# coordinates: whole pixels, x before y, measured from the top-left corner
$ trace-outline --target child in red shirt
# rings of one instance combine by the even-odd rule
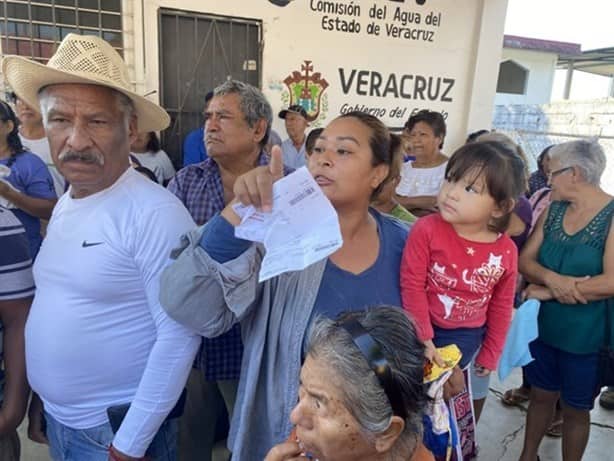
[[[517,197],[521,195],[525,184],[522,159],[497,142],[480,142],[463,146],[453,154],[447,165],[445,181],[438,196],[439,213],[419,219],[413,227],[406,244],[401,262],[401,289],[403,306],[414,318],[420,339],[425,342],[427,358],[443,364],[434,348],[456,343],[463,354],[461,369],[468,364],[480,348],[476,361],[481,375],[486,375],[496,368],[504,343],[511,317],[517,271],[517,250],[509,237],[504,234]]]
[[[517,252],[514,242],[504,233],[517,199],[525,188],[524,165],[519,157],[500,143],[489,141],[467,144],[456,151],[448,162],[444,181],[437,199],[439,212],[419,219],[411,230],[402,256],[400,281],[403,308],[413,316],[419,339],[425,343],[427,358],[443,366],[444,362],[435,348],[455,343],[462,352],[460,368],[467,369],[476,352],[476,375],[486,376],[497,367],[511,319],[517,273]],[[469,458],[475,455],[474,422],[470,402],[470,392],[464,391],[448,402],[459,435],[458,457]],[[464,377],[467,382],[468,374],[465,369]]]

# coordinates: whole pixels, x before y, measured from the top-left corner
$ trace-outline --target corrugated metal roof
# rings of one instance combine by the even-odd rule
[[[518,36],[510,35],[504,35],[504,48],[510,48],[532,50],[555,53],[561,55],[573,56],[573,55],[581,55],[581,45],[576,43],[563,42],[550,40],[545,40]]]
[[[571,63],[574,70],[582,71],[604,76],[610,76],[614,75],[614,47],[597,49],[585,51],[578,56],[574,55],[568,56],[560,55],[557,64],[557,68],[562,69],[567,69]]]

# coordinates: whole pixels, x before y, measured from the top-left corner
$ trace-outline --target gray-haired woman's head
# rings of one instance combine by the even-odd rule
[[[358,321],[380,348],[391,369],[393,379],[398,385],[401,399],[408,415],[405,421],[405,427],[395,446],[405,452],[414,448],[421,435],[421,419],[426,397],[423,385],[424,353],[424,346],[417,338],[414,326],[405,313],[399,308],[382,306],[372,308],[363,312],[355,312],[344,314],[336,321],[319,317],[309,331],[307,355],[328,365],[339,377],[339,382],[343,383],[342,393],[345,406],[363,429],[366,437],[372,437],[386,430],[390,424],[393,413],[391,402],[372,368],[353,340],[352,335],[337,323],[353,319]]]
[[[559,163],[561,168],[572,167],[576,167],[581,173],[586,182],[595,186],[599,186],[601,177],[606,167],[606,156],[601,146],[596,139],[583,139],[566,142],[556,145],[551,148],[549,152],[549,156],[551,160],[556,159]]]
[[[267,129],[263,138],[260,142],[261,147],[266,146],[269,137],[272,124],[273,112],[271,107],[266,98],[259,89],[249,84],[235,80],[228,80],[215,88],[213,92],[214,97],[230,94],[237,94],[240,99],[240,108],[245,117],[247,123],[249,127],[253,127],[259,120],[264,119],[267,123]]]

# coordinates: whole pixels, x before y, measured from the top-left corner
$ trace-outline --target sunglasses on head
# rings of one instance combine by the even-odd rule
[[[402,393],[399,384],[394,378],[391,367],[380,346],[359,322],[354,319],[349,319],[335,324],[347,331],[351,336],[354,343],[360,351],[375,374],[389,401],[394,415],[401,417],[404,421],[408,417],[407,410],[403,400]]]

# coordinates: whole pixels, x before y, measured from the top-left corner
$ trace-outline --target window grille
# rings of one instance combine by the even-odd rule
[[[0,39],[3,54],[16,54],[46,63],[53,54],[60,41],[69,33],[100,36],[108,42],[121,53],[123,49],[121,6],[121,0],[0,0]]]

